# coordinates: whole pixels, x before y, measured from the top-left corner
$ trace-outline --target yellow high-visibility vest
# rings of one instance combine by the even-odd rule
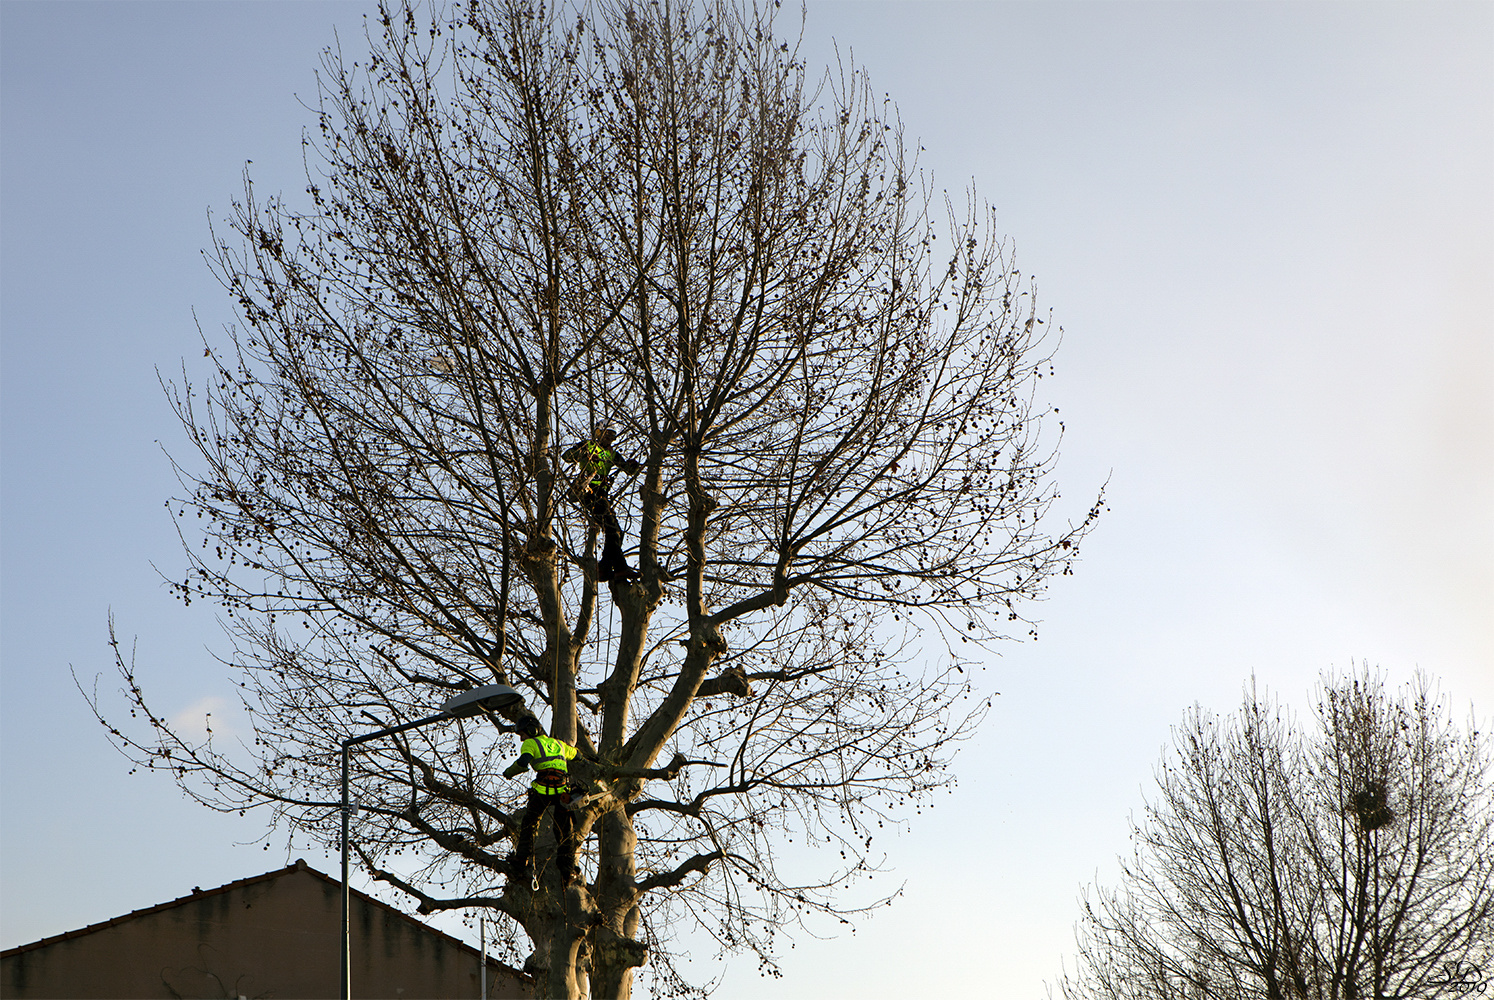
[[[563,793],[568,788],[564,778],[568,775],[567,761],[577,754],[576,748],[548,736],[540,735],[525,740],[520,747],[521,754],[528,754],[531,759],[530,766],[536,771],[536,779],[530,787],[539,794],[551,795]],[[555,784],[542,784],[539,773],[546,772],[558,772],[562,779]],[[557,780],[552,776],[551,781]]]
[[[606,478],[615,459],[614,452],[595,442],[588,442],[586,446],[586,456],[585,460],[593,475],[592,482],[593,486],[601,486]]]

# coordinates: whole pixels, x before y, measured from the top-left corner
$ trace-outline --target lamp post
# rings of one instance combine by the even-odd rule
[[[342,1000],[351,1000],[350,966],[349,875],[349,751],[352,746],[425,726],[439,721],[476,716],[486,711],[496,711],[522,703],[523,697],[508,685],[490,684],[464,692],[448,700],[435,715],[342,740],[342,768],[341,791],[342,825],[341,835],[342,873],[341,986]]]

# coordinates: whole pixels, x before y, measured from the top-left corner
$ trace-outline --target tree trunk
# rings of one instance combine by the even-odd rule
[[[542,995],[548,1000],[582,1000],[583,992],[577,968],[577,960],[585,934],[585,921],[579,900],[582,893],[574,889],[553,893],[546,891],[546,908],[554,911],[550,920],[553,930],[550,937],[548,974],[543,982],[547,991]]]
[[[593,1000],[629,1000],[634,970],[647,962],[649,948],[635,937],[640,925],[636,880],[635,850],[637,842],[631,819],[622,808],[613,808],[597,824],[599,855],[599,873],[596,885],[600,923],[592,931]]]

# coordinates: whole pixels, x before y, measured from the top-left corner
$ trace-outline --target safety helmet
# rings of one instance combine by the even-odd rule
[[[518,731],[526,737],[532,737],[542,735],[544,731],[543,727],[537,718],[532,715],[527,715],[520,719],[517,725]]]

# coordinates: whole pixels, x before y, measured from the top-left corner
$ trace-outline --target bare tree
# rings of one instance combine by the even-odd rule
[[[488,907],[507,915],[546,996],[624,997],[649,953],[666,960],[669,930],[684,919],[771,966],[774,933],[809,912],[849,916],[841,886],[874,866],[873,837],[905,807],[952,783],[951,756],[989,704],[965,675],[959,642],[986,642],[1027,626],[1021,608],[1070,566],[1099,506],[1056,532],[1047,526],[1055,441],[1040,438],[1033,388],[1050,367],[1049,325],[978,204],[931,219],[896,121],[859,73],[842,68],[817,89],[767,14],[728,3],[542,7],[516,0],[474,0],[446,12],[388,8],[362,62],[328,52],[305,209],[247,191],[210,258],[245,322],[214,345],[210,384],[169,389],[197,454],[178,465],[186,493],[175,505],[192,562],[179,594],[223,605],[255,738],[246,745],[195,744],[149,710],[130,662],[118,660],[134,707],[154,728],[115,737],[141,763],[170,768],[190,794],[219,810],[269,805],[291,831],[336,844],[336,746],[359,729],[417,718],[453,691],[496,681],[520,687],[557,737],[581,747],[583,884],[564,891],[551,865],[537,890],[504,877],[523,784],[498,777],[514,751],[499,718],[432,727],[357,753],[358,852],[372,875],[414,896],[422,910]],[[608,422],[642,471],[613,493],[639,576],[598,585],[598,526],[578,504],[564,450]],[[808,880],[778,870],[774,848],[786,838],[823,847],[824,870]]]
[[[1221,720],[1198,708],[1175,733],[1175,747],[1158,772],[1159,797],[1133,831],[1134,855],[1122,863],[1120,889],[1086,893],[1077,974],[1062,981],[1062,995],[1073,1000],[1096,998],[1305,998],[1331,1000],[1452,997],[1482,990],[1494,951],[1494,785],[1490,782],[1488,745],[1471,720],[1461,729],[1423,675],[1393,696],[1368,669],[1346,678],[1324,678],[1313,732],[1304,732],[1280,706],[1250,687],[1240,714]]]

